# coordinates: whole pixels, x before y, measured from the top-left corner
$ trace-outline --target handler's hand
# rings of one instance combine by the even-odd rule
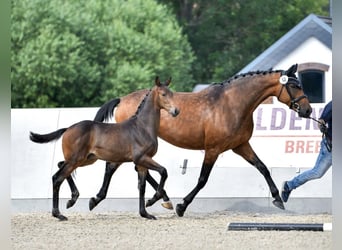
[[[324,120],[323,119],[319,119],[319,121],[318,126],[321,132],[324,133],[326,130],[326,124]]]

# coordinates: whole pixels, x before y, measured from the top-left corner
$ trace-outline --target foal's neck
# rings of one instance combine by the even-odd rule
[[[142,125],[138,127],[140,127],[145,130],[152,136],[158,137],[157,136],[159,127],[160,119],[160,108],[158,104],[157,105],[156,95],[156,91],[152,90],[145,99],[143,104],[140,109],[136,115],[137,122],[138,122]]]

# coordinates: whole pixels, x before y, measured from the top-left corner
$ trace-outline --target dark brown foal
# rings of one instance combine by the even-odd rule
[[[84,166],[92,164],[99,159],[106,161],[108,166],[114,164],[117,166],[124,162],[133,162],[137,167],[139,179],[139,210],[141,216],[150,219],[155,219],[155,217],[147,212],[145,206],[145,186],[148,170],[156,170],[161,176],[160,182],[156,189],[156,193],[153,198],[157,200],[162,197],[164,184],[167,178],[167,170],[151,158],[157,153],[158,143],[157,138],[160,120],[160,110],[164,109],[173,116],[177,116],[180,110],[173,104],[173,92],[168,88],[171,78],[165,84],[161,84],[158,77],[155,79],[155,85],[151,90],[147,92],[136,112],[131,118],[121,123],[111,124],[85,120],[75,124],[67,128],[63,128],[49,134],[41,135],[31,132],[30,137],[31,140],[38,143],[45,143],[59,139],[63,134],[62,143],[62,148],[64,156],[64,160],[58,164],[59,170],[53,175],[53,204],[52,215],[62,220],[68,219],[60,213],[59,206],[59,191],[62,183],[67,177],[69,185],[71,184],[72,189],[77,190],[70,175],[78,167]],[[78,196],[78,192],[75,191],[67,205],[69,207],[74,204]]]

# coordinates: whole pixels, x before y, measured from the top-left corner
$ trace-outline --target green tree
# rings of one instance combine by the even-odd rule
[[[138,89],[152,87],[156,74],[165,79],[172,75],[173,88],[178,91],[188,91],[192,89],[193,83],[191,72],[191,65],[194,59],[193,52],[174,15],[163,5],[151,0],[86,0],[63,1],[45,0],[13,0],[11,15],[11,57],[12,107],[98,106],[111,98],[121,96]]]
[[[167,0],[159,0],[157,1],[168,5],[173,10],[188,37],[197,58],[193,64],[193,72],[195,81],[201,83],[206,83],[214,81],[221,81],[228,78],[236,73],[266,49],[308,15],[312,13],[319,15],[328,16],[329,4],[329,0],[243,0],[181,0],[177,1]]]

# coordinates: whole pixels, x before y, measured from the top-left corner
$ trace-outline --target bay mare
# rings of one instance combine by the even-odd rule
[[[167,178],[167,170],[152,159],[157,151],[158,145],[157,136],[160,120],[160,110],[164,109],[173,116],[177,116],[179,112],[173,101],[173,94],[167,86],[170,84],[171,78],[164,84],[160,84],[158,76],[155,81],[155,86],[150,90],[145,92],[143,98],[135,108],[135,116],[132,112],[130,118],[121,123],[111,124],[85,120],[77,123],[67,128],[63,128],[51,133],[42,135],[31,132],[29,137],[33,142],[44,143],[59,139],[63,134],[62,143],[62,148],[65,160],[58,163],[59,170],[53,175],[53,204],[52,215],[61,220],[65,220],[68,218],[60,213],[59,206],[59,192],[62,182],[67,178],[69,184],[72,190],[72,197],[67,204],[67,208],[73,206],[77,199],[79,194],[70,174],[78,167],[84,166],[92,164],[99,159],[106,161],[107,168],[117,168],[124,162],[134,162],[139,178],[139,211],[141,216],[150,219],[156,219],[153,215],[148,214],[145,207],[145,196],[146,176],[148,169],[157,171],[161,176],[160,183],[156,187],[156,193],[154,197],[157,200],[161,198],[165,182]]]
[[[161,112],[160,128],[158,136],[168,142],[178,147],[195,150],[205,150],[205,154],[197,184],[191,192],[183,198],[183,203],[177,204],[176,209],[177,216],[183,216],[186,209],[198,193],[206,184],[213,166],[218,157],[221,153],[231,149],[255,167],[264,177],[274,199],[272,204],[281,209],[285,209],[277,188],[265,164],[261,161],[252,148],[249,142],[253,131],[253,112],[264,100],[271,96],[276,96],[278,100],[297,112],[300,117],[309,117],[312,111],[310,104],[299,80],[296,76],[297,63],[287,70],[263,71],[251,72],[235,76],[223,82],[213,84],[199,92],[191,93],[174,92],[174,101],[182,111],[175,119],[171,119],[165,112]],[[99,121],[104,121],[111,118],[114,113],[116,122],[121,122],[129,118],[145,95],[148,90],[140,90],[123,97],[110,100],[99,109],[94,120]],[[117,168],[115,165],[107,165],[102,186],[97,196],[90,199],[89,205],[90,211],[106,197],[111,178]],[[146,179],[154,188],[158,187],[157,183],[148,173]],[[147,201],[146,206],[150,206],[155,202],[154,198]],[[170,201],[165,191],[162,199]]]

